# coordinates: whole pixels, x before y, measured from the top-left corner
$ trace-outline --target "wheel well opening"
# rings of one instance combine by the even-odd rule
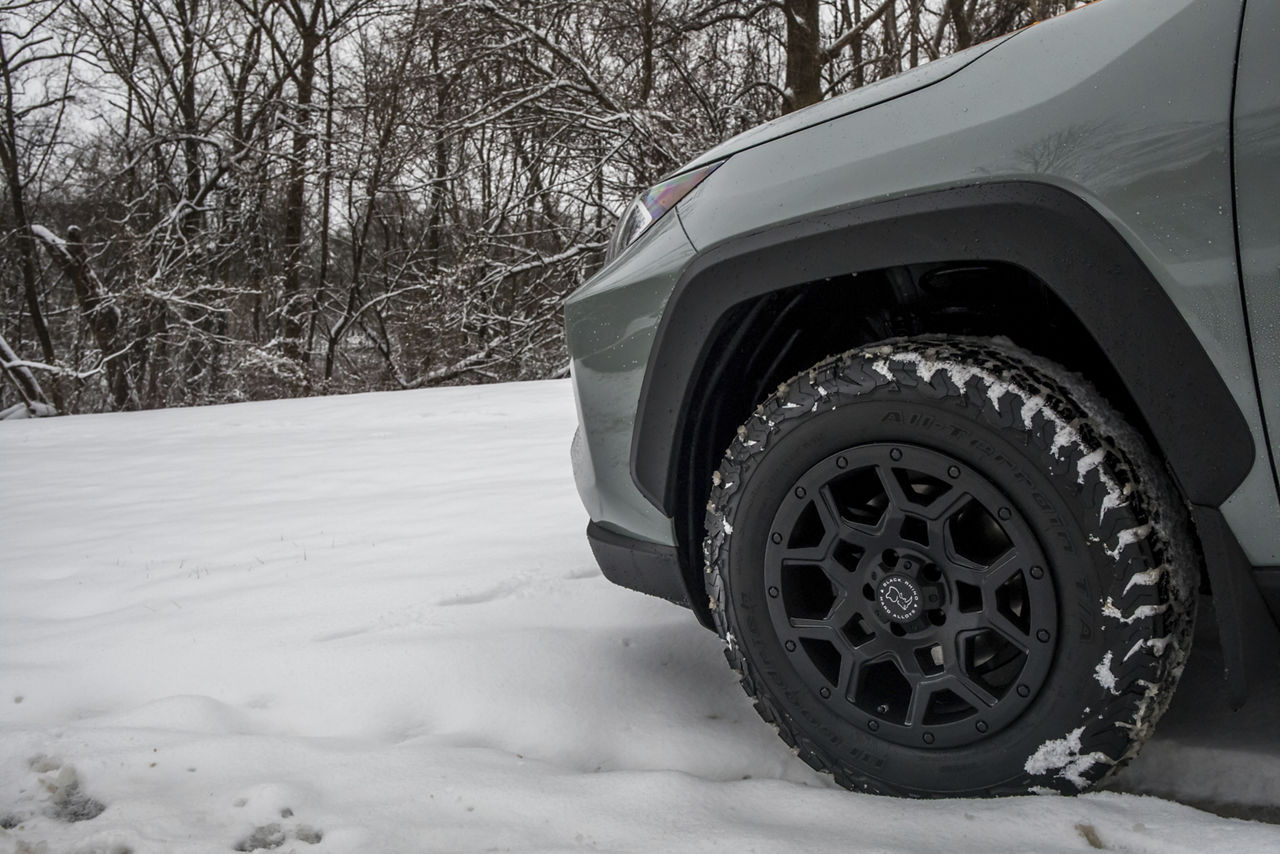
[[[736,430],[762,400],[781,383],[824,358],[864,344],[895,337],[934,334],[1003,336],[1018,346],[1083,375],[1156,447],[1145,419],[1106,355],[1084,326],[1048,286],[1029,271],[1007,263],[966,261],[892,267],[800,284],[737,304],[721,318],[710,337],[709,357],[698,377],[681,440],[676,522],[678,544],[687,581],[695,594],[701,587],[703,512],[713,473]],[[694,594],[695,609],[705,624],[710,620],[703,597]]]

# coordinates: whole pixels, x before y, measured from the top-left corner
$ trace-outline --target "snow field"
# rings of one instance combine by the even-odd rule
[[[1166,800],[1118,793],[980,802],[910,802],[845,793],[800,763],[755,714],[724,662],[717,639],[681,608],[614,587],[599,576],[583,536],[586,518],[574,493],[567,455],[575,411],[567,382],[540,382],[6,423],[0,433],[0,787],[0,852],[223,852],[269,846],[282,852],[627,851],[1065,851],[1104,848],[1134,852],[1280,851],[1280,827],[1220,817]],[[1234,717],[1219,707],[1211,632],[1194,653],[1187,682],[1149,749],[1117,781],[1122,788],[1275,820],[1280,797],[1280,750],[1269,711],[1280,699],[1274,691]]]

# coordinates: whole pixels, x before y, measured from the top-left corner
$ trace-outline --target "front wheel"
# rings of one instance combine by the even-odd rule
[[[919,796],[999,795],[1045,790],[1081,792],[1135,754],[1166,706],[1189,650],[1198,570],[1186,519],[1167,475],[1136,433],[1089,386],[1060,367],[1009,346],[979,339],[925,338],[884,342],[829,359],[782,385],[741,428],[715,476],[707,512],[706,579],[716,625],[758,711],[806,761],[852,789]]]

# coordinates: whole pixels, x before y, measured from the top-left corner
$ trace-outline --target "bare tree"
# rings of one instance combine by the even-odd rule
[[[1079,4],[1070,0],[633,0],[610,5],[535,0],[0,0],[0,246],[0,290],[6,300],[0,331],[8,342],[0,404],[37,402],[38,377],[63,411],[126,408],[557,375],[566,363],[559,318],[562,298],[599,265],[616,210],[693,154],[751,126]],[[18,356],[29,346],[39,361]]]
[[[55,362],[56,352],[41,304],[35,241],[28,204],[29,189],[41,178],[54,155],[70,95],[75,45],[65,45],[47,26],[62,4],[45,0],[5,0],[0,3],[0,121],[0,167],[3,171],[11,224],[4,241],[15,243],[27,316],[46,362]]]

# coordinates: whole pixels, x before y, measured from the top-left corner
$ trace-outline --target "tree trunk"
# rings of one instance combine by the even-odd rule
[[[956,50],[962,50],[972,45],[973,41],[968,12],[966,12],[964,0],[947,0],[951,19],[956,35]]]
[[[639,23],[641,42],[641,86],[638,99],[641,103],[647,103],[652,95],[654,85],[655,41],[655,25],[653,0],[642,0],[639,11],[640,15]]]
[[[19,251],[19,262],[27,310],[45,361],[52,364],[56,358],[51,338],[40,306],[36,281],[35,246],[25,205],[23,180],[19,172],[17,119],[15,113],[14,93],[9,58],[0,39],[0,74],[3,78],[4,88],[3,136],[0,136],[0,164],[3,168],[9,192]]]
[[[909,0],[909,21],[910,67],[915,68],[919,63],[920,31],[920,12],[921,0]]]
[[[187,204],[180,218],[180,226],[183,236],[190,238],[199,231],[203,217],[197,206],[202,193],[202,179],[199,161],[199,144],[196,138],[200,131],[196,100],[196,75],[195,46],[198,35],[195,30],[198,11],[198,0],[176,0],[175,5],[181,29],[181,49],[180,64],[181,70],[179,110],[184,136],[182,144],[186,200]]]
[[[74,286],[82,314],[88,323],[96,345],[106,363],[107,379],[115,407],[120,410],[138,408],[139,402],[135,388],[126,366],[121,360],[122,345],[119,339],[121,316],[118,308],[111,302],[108,292],[96,274],[88,264],[80,237],[80,229],[74,226],[68,229],[67,241],[62,240],[43,227],[35,226],[32,231],[44,244],[50,255]]]
[[[784,0],[784,13],[786,21],[786,69],[784,113],[789,113],[818,102],[822,97],[821,77],[822,61],[819,24],[819,0]]]
[[[321,44],[318,28],[323,0],[315,0],[308,17],[303,17],[301,8],[295,6],[295,23],[301,39],[301,52],[296,74],[296,105],[285,203],[283,304],[281,308],[281,336],[284,354],[292,360],[303,362],[304,307],[309,304],[303,292],[304,280],[304,226],[307,212],[305,201],[308,150],[310,145],[317,47]]]

